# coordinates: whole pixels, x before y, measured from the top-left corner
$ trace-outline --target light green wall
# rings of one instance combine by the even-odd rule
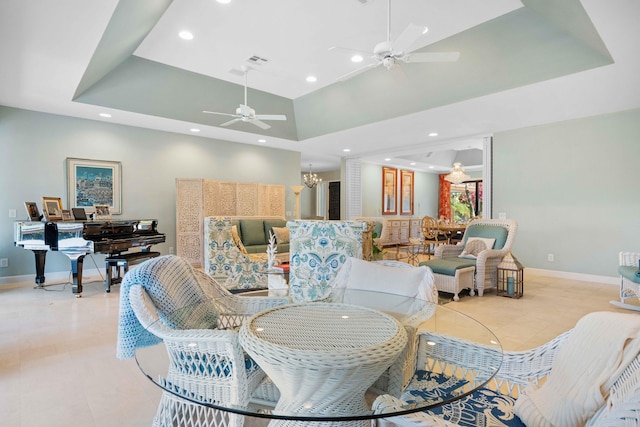
[[[640,221],[637,216],[640,205],[640,109],[499,133],[494,134],[493,157],[493,211],[496,218],[501,211],[519,223],[513,251],[517,258],[527,267],[604,276],[617,276],[618,251],[640,251]],[[554,254],[555,262],[546,261],[549,253]]]
[[[362,216],[381,216],[382,196],[382,166],[375,164],[363,162],[361,170],[362,182]],[[438,207],[438,196],[439,186],[438,175],[416,171],[414,174],[415,187],[414,198],[414,217],[432,216],[437,217]]]
[[[122,198],[123,214],[113,217],[117,219],[158,218],[160,231],[167,235],[167,243],[154,247],[166,254],[171,246],[175,248],[175,178],[206,178],[228,181],[257,182],[286,185],[286,211],[295,212],[295,198],[289,187],[300,182],[300,153],[197,137],[29,111],[0,106],[0,215],[0,258],[9,258],[9,268],[0,268],[0,277],[10,276],[33,275],[35,270],[32,252],[13,247],[13,218],[8,217],[9,210],[16,209],[19,219],[26,219],[24,201],[36,201],[41,210],[41,196],[62,197],[64,207],[68,208],[65,158],[70,157],[118,161],[122,162]],[[60,253],[47,255],[46,273],[69,271],[69,260]],[[104,264],[101,257],[96,254],[96,262],[100,269]],[[95,267],[90,260],[85,260],[85,268]]]

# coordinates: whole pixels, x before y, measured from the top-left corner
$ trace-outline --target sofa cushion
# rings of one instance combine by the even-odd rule
[[[284,227],[273,227],[272,229],[274,234],[276,238],[276,242],[278,245],[286,243],[289,243],[290,239],[290,233],[288,228]]]
[[[273,227],[276,227],[281,228],[286,227],[286,220],[276,219],[265,219],[263,222],[265,237],[267,245],[269,240],[270,234],[270,232],[273,232]]]
[[[640,284],[640,269],[639,269],[634,266],[620,266],[618,269],[618,273],[623,277],[627,279],[632,281],[632,282]]]
[[[241,219],[240,222],[241,237],[243,242],[245,246],[262,245],[269,244],[265,234],[264,225],[262,219]]]
[[[515,399],[486,388],[480,388],[471,394],[453,402],[425,412],[442,418],[449,422],[462,427],[485,427],[489,426],[524,427],[524,423],[514,413]],[[404,392],[402,399],[409,403],[438,399],[444,400],[461,393],[466,381],[441,374],[423,370],[418,370]]]
[[[492,249],[499,250],[503,248],[506,242],[508,234],[507,228],[498,226],[479,224],[473,224],[466,228],[463,242],[465,245],[469,238],[473,237],[490,238],[496,239]]]
[[[422,266],[426,266],[430,267],[435,274],[439,274],[451,276],[454,276],[457,269],[473,266],[475,267],[476,263],[475,259],[460,258],[456,257],[449,258],[435,259],[422,262],[418,265]]]

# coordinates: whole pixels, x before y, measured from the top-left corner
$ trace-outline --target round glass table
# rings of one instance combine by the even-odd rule
[[[315,301],[300,301],[278,292],[259,291],[221,297],[201,304],[189,305],[170,313],[159,313],[159,319],[148,326],[139,340],[135,355],[140,370],[164,392],[154,425],[172,425],[181,417],[198,417],[200,425],[242,425],[245,416],[271,419],[270,425],[309,424],[366,426],[368,420],[420,411],[440,406],[468,395],[489,382],[501,366],[503,353],[499,341],[490,330],[477,321],[452,309],[414,298],[387,293],[346,289],[326,289],[316,293]],[[378,405],[379,400],[394,397],[393,405]]]

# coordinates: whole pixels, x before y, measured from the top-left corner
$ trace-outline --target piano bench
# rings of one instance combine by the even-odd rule
[[[138,252],[124,253],[108,257],[105,259],[106,269],[105,290],[109,294],[111,285],[120,283],[124,275],[127,272],[130,265],[134,265],[145,260],[159,256],[160,256],[160,252],[150,251],[142,251]]]

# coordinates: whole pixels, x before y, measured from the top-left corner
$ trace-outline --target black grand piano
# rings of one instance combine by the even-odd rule
[[[44,274],[47,251],[56,251],[61,252],[68,256],[71,261],[71,267],[73,279],[72,292],[79,297],[82,292],[82,273],[84,257],[90,253],[102,253],[107,254],[111,257],[125,255],[130,248],[141,248],[143,252],[149,251],[151,245],[165,242],[165,235],[157,231],[157,220],[153,219],[139,220],[78,221],[51,221],[47,222],[27,221],[18,221],[14,223],[14,245],[33,251],[35,255],[36,271],[35,283],[43,287],[45,280]]]

